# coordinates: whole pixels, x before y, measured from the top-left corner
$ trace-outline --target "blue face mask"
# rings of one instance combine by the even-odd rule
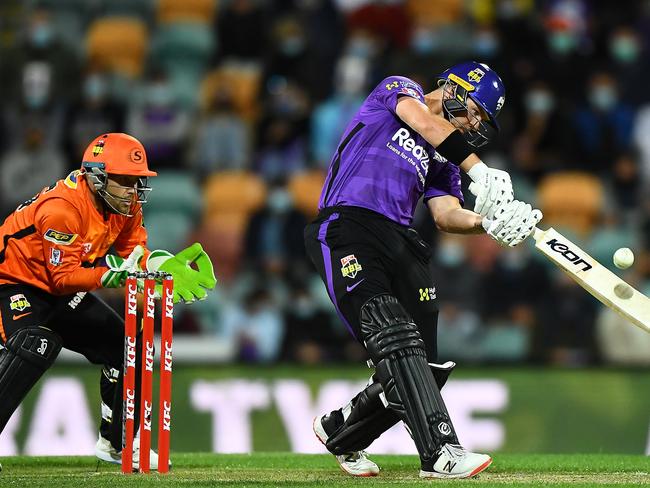
[[[639,57],[640,51],[638,43],[633,39],[626,36],[621,36],[612,40],[610,44],[610,51],[613,57],[618,61],[626,64],[635,62]]]
[[[363,58],[369,58],[373,53],[374,47],[372,41],[366,38],[362,37],[356,37],[351,40],[349,44],[347,49],[347,53],[352,56]]]
[[[311,318],[315,314],[316,310],[316,305],[313,300],[308,297],[300,297],[295,301],[294,305],[293,310],[295,314],[299,319],[303,320]]]
[[[32,28],[30,34],[30,41],[32,45],[38,48],[43,48],[49,46],[52,40],[53,36],[52,28],[47,24],[42,23]]]
[[[172,93],[170,89],[166,84],[161,83],[157,83],[149,87],[148,94],[148,99],[151,104],[156,107],[167,107],[172,103],[173,99]]]
[[[532,90],[525,96],[525,106],[528,111],[534,114],[543,115],[549,113],[554,107],[554,100],[551,94],[543,90]]]
[[[294,57],[300,54],[304,51],[305,44],[303,39],[298,36],[292,36],[283,40],[280,45],[280,48],[283,54],[288,57]]]
[[[438,36],[430,30],[424,29],[420,29],[415,31],[411,39],[410,45],[413,51],[422,55],[428,55],[435,51],[439,46]]]
[[[106,82],[99,76],[90,76],[85,82],[83,87],[83,91],[86,99],[92,100],[96,100],[101,99],[106,95],[107,91]]]
[[[438,249],[437,256],[440,263],[447,267],[456,267],[463,263],[465,259],[465,250],[463,246],[455,242],[443,242]]]
[[[552,50],[560,54],[566,54],[575,49],[577,42],[576,36],[569,32],[560,31],[552,33],[549,38],[549,44]]]
[[[270,194],[268,198],[268,204],[269,208],[273,213],[280,214],[287,212],[291,208],[292,202],[290,194],[286,190],[282,189],[274,189]]]
[[[25,103],[28,108],[33,109],[39,109],[46,105],[47,101],[47,94],[44,93],[40,94],[33,94],[25,95]]]
[[[494,35],[490,34],[479,34],[476,38],[474,42],[474,51],[477,56],[482,58],[486,58],[493,57],[497,52],[499,48],[499,44],[498,40]]]
[[[591,90],[588,97],[591,104],[597,109],[601,111],[607,111],[614,107],[618,100],[617,94],[615,90],[608,86],[599,86],[592,89]]]

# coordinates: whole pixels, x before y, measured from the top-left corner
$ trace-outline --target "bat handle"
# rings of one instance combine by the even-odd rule
[[[536,242],[537,242],[542,239],[544,235],[547,232],[537,227],[536,226],[533,233],[533,237]]]

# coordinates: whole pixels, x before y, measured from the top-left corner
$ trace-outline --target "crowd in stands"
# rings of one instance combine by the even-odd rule
[[[608,267],[617,247],[634,248],[638,261],[623,277],[645,292],[650,292],[650,61],[650,1],[537,0],[6,0],[0,3],[0,207],[3,216],[44,187],[78,167],[85,145],[99,133],[121,131],[137,136],[147,148],[150,167],[159,173],[144,214],[151,247],[177,252],[190,242],[200,240],[214,261],[219,284],[208,300],[181,309],[176,332],[217,337],[229,344],[230,359],[248,362],[294,361],[305,364],[358,360],[365,353],[339,322],[302,245],[303,227],[314,216],[323,179],[343,129],[370,90],[388,74],[409,76],[431,92],[437,74],[459,61],[473,59],[489,64],[503,78],[507,91],[498,139],[480,154],[489,165],[505,168],[513,175],[516,197],[536,203],[544,211],[543,227],[554,226]],[[441,358],[476,363],[526,363],[570,366],[650,364],[650,338],[601,305],[535,252],[529,243],[504,251],[486,236],[463,237],[438,233],[422,205],[413,224],[434,250],[434,276],[440,313],[438,334]]]

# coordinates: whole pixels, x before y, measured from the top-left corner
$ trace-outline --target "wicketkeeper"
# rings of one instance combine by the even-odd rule
[[[82,354],[92,363],[103,365],[100,379],[101,417],[96,453],[97,458],[117,464],[121,463],[122,428],[122,373],[124,342],[124,320],[91,291],[101,288],[118,288],[123,286],[129,271],[145,270],[171,273],[174,279],[174,301],[190,302],[204,298],[216,283],[210,259],[197,242],[175,256],[165,251],[147,251],[147,234],[143,224],[142,209],[149,191],[148,178],[157,175],[148,168],[146,150],[136,138],[122,133],[109,133],[97,137],[84,152],[81,168],[58,181],[18,207],[0,226],[0,386],[0,433],[22,400],[42,375],[52,364],[63,347]],[[151,469],[157,469],[158,457],[152,450]],[[138,468],[139,452],[136,447],[134,451],[134,467]]]
[[[343,407],[313,420],[315,433],[347,473],[358,476],[374,476],[380,469],[368,458],[363,450],[395,423],[403,420],[415,443],[421,459],[421,478],[468,478],[489,467],[491,456],[466,451],[461,445],[440,393],[454,363],[437,364],[436,330],[438,313],[434,285],[429,266],[431,249],[410,226],[417,202],[422,196],[439,231],[467,234],[486,232],[502,245],[514,246],[526,239],[542,216],[527,203],[515,201],[510,177],[506,172],[488,167],[475,153],[475,148],[485,144],[498,129],[496,118],[506,99],[502,80],[485,64],[467,62],[452,67],[440,75],[437,89],[425,94],[421,86],[408,78],[391,75],[372,91],[347,127],[331,163],[320,199],[318,218],[305,229],[305,246],[323,281],[343,323],[365,347],[375,371],[368,386]],[[462,208],[460,169],[467,173],[476,186],[477,197],[474,212]]]

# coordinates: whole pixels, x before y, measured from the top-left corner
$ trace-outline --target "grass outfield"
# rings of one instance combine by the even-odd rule
[[[417,458],[412,456],[372,456],[383,469],[377,478],[353,478],[340,471],[331,455],[300,455],[288,453],[257,453],[250,455],[189,454],[179,453],[172,456],[174,470],[166,475],[121,475],[118,466],[100,462],[92,457],[8,457],[1,460],[4,469],[0,475],[0,487],[46,487],[51,488],[74,487],[142,487],[157,486],[182,487],[243,486],[260,487],[302,486],[315,487],[362,486],[380,486],[421,487],[429,483],[439,487],[528,487],[532,486],[581,487],[629,486],[650,485],[650,458],[643,456],[617,455],[526,455],[504,454],[496,455],[492,466],[476,479],[459,481],[420,480],[417,476]]]

